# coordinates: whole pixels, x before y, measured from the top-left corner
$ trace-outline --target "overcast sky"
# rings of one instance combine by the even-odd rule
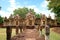
[[[54,14],[49,11],[47,6],[48,4],[49,3],[45,0],[0,0],[0,5],[2,8],[0,11],[0,15],[4,17],[6,16],[9,17],[11,13],[12,14],[13,14],[13,10],[17,8],[27,7],[30,8],[34,9],[35,12],[45,14],[47,16],[50,14],[52,18],[54,18]]]

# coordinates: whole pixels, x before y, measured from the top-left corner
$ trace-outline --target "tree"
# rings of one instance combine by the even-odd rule
[[[0,24],[4,23],[3,22],[3,17],[0,16]]]
[[[14,15],[18,14],[23,18],[25,18],[25,16],[30,10],[33,14],[37,14],[34,12],[34,9],[29,9],[25,7],[21,8],[19,8],[14,10],[13,13],[14,11]]]
[[[41,18],[41,15],[39,14],[35,14],[36,19],[37,18]]]
[[[54,12],[57,18],[57,21],[60,22],[60,0],[46,0],[49,1],[48,8],[48,9],[52,11],[50,12]]]
[[[0,5],[0,9],[1,11],[1,7]]]

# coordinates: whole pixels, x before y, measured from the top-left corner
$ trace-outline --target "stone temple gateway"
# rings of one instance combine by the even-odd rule
[[[56,17],[55,19],[51,19],[51,16],[49,15],[48,19],[43,13],[40,18],[36,18],[34,14],[31,12],[29,12],[27,13],[25,18],[21,18],[18,13],[17,15],[16,13],[15,17],[14,15],[10,15],[10,17],[9,18],[5,17],[4,20],[4,24],[3,22],[4,26],[10,26],[8,25],[13,26],[17,26],[26,25],[24,26],[32,25],[32,26],[37,24],[38,25],[43,25],[44,22],[49,23],[51,25],[57,25]]]
[[[11,15],[9,18],[5,17],[4,20],[3,27],[4,25],[7,29],[7,40],[45,40],[43,35],[43,37],[41,36],[42,35],[41,31],[42,32],[42,28],[44,28],[46,24],[53,25],[57,25],[57,22],[55,18],[54,20],[50,18],[52,17],[49,15],[48,19],[43,13],[40,18],[36,18],[34,14],[32,12],[28,12],[26,15],[26,17],[24,18],[20,17],[17,13],[14,17],[14,15]],[[12,28],[15,28],[16,30],[16,36],[15,36],[11,38]],[[39,33],[39,29],[41,32]],[[20,29],[20,34],[19,32]],[[39,34],[41,33],[41,35]]]

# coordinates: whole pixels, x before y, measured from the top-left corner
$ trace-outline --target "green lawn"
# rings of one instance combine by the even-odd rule
[[[0,40],[6,40],[6,29],[4,28],[0,28]],[[13,29],[12,34],[13,37],[15,34],[15,29]]]
[[[52,31],[52,27],[50,30],[50,40],[60,40],[60,34],[56,33],[57,32]],[[43,35],[45,33],[43,28]]]
[[[50,40],[60,40],[60,34],[56,33],[52,31],[51,30],[50,36]],[[0,28],[0,40],[6,40],[6,29],[4,28]],[[13,37],[15,34],[15,29],[13,29],[12,34]]]
[[[55,32],[51,31],[50,36],[50,40],[60,40],[60,34],[59,34]]]

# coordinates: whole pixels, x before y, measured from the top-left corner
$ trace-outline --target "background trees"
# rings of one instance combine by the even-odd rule
[[[49,1],[48,8],[48,9],[52,11],[50,12],[54,12],[57,18],[57,21],[60,22],[60,0],[46,0]]]
[[[0,9],[1,11],[1,7],[0,5]]]
[[[4,23],[3,22],[3,17],[0,16],[0,24]]]
[[[37,18],[41,18],[41,14],[35,14],[36,19]]]
[[[18,14],[23,18],[25,18],[26,14],[30,11],[38,18],[41,16],[39,14],[35,14],[37,13],[33,10],[35,9],[29,9],[25,7],[22,8],[19,8],[14,10],[13,13],[14,11],[14,15]]]
[[[36,18],[40,18],[41,15],[36,13],[34,10],[35,9],[29,9],[25,7],[21,8],[19,8],[14,10],[13,13],[13,15],[19,14],[22,18],[25,18],[26,14],[30,11],[34,14]],[[3,23],[3,17],[0,16],[0,23]]]

